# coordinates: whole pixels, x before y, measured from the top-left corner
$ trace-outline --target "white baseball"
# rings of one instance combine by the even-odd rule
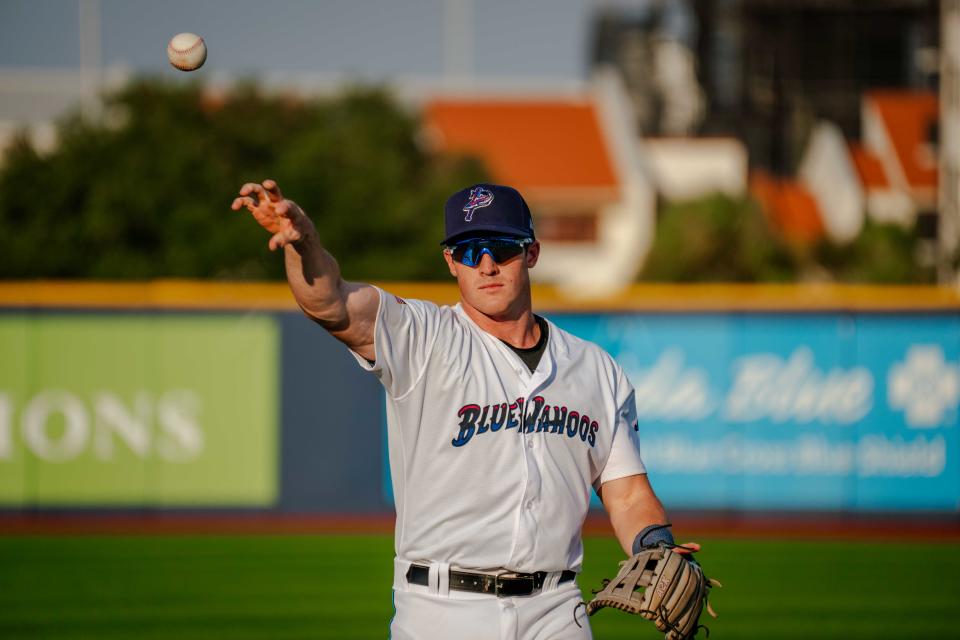
[[[181,33],[174,36],[168,43],[167,50],[168,59],[173,66],[183,71],[194,71],[203,65],[207,56],[207,50],[204,40],[198,35],[191,33]]]

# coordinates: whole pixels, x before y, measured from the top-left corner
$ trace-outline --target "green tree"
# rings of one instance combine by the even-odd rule
[[[769,225],[759,206],[751,200],[715,195],[696,200],[668,205],[660,212],[654,243],[641,275],[642,280],[670,282],[772,282],[818,280],[880,284],[927,284],[935,282],[935,268],[924,265],[920,259],[922,246],[916,230],[867,222],[858,237],[848,245],[836,245],[825,239],[810,245],[790,242]]]
[[[857,238],[848,246],[840,247],[824,242],[818,248],[816,255],[818,261],[840,281],[882,284],[933,284],[937,278],[934,266],[923,266],[918,259],[921,248],[920,240],[915,230],[907,229],[891,224],[878,224],[868,221]]]
[[[719,194],[700,199],[668,205],[659,213],[654,243],[641,275],[643,280],[673,282],[737,282],[788,281],[796,278],[798,264],[794,255],[769,227],[758,206],[749,199],[735,199]]]
[[[233,213],[228,207],[242,183],[271,177],[312,216],[326,245],[337,256],[346,277],[360,279],[440,279],[447,275],[438,251],[443,227],[442,204],[449,193],[486,177],[480,163],[472,159],[431,154],[417,145],[418,120],[398,106],[383,89],[356,88],[329,99],[304,100],[263,94],[252,84],[242,84],[223,94],[210,93],[201,86],[141,80],[107,98],[103,116],[89,121],[73,114],[58,124],[59,144],[51,154],[40,154],[22,137],[9,148],[0,169],[0,277],[139,279],[166,277],[247,279],[282,278],[282,259],[266,250],[267,235],[244,213]]]

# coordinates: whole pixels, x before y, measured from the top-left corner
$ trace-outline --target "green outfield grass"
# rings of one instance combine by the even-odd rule
[[[391,536],[244,536],[92,537],[0,537],[0,638],[235,638],[386,638],[391,611]],[[705,540],[701,561],[725,585],[711,598],[721,617],[711,623],[711,638],[718,640],[741,638],[960,638],[960,582],[960,544],[903,544]],[[600,640],[661,637],[649,622],[607,609],[594,616],[594,635]],[[590,538],[586,542],[586,563],[580,584],[586,591],[614,570],[621,553],[612,539]]]

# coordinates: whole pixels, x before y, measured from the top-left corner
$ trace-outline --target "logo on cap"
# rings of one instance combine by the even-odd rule
[[[489,206],[494,201],[494,194],[489,190],[482,187],[474,187],[470,192],[468,201],[464,206],[462,210],[466,213],[465,222],[471,222],[474,211],[477,209]]]

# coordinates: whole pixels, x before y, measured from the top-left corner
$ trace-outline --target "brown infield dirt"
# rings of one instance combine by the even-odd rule
[[[168,513],[34,513],[0,513],[0,535],[255,535],[392,534],[395,520],[393,514],[356,515],[274,514]],[[681,512],[670,517],[678,539],[693,540],[697,538],[883,540],[916,540],[960,542],[960,514],[907,515],[895,514],[724,513],[704,512]],[[584,535],[613,536],[611,526],[603,514],[591,514],[584,523]]]

